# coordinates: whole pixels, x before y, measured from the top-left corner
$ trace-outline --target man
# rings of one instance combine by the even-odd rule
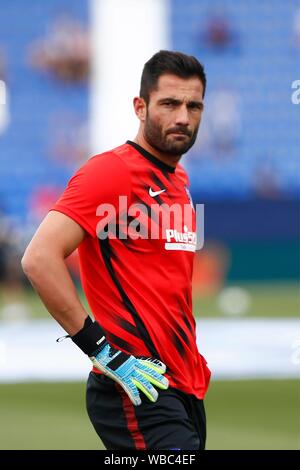
[[[166,227],[161,220],[168,206],[192,207],[187,188],[187,176],[178,162],[195,142],[202,115],[206,81],[203,67],[194,57],[175,52],[160,51],[146,63],[142,74],[140,96],[134,99],[134,110],[141,124],[136,139],[106,153],[93,157],[80,168],[70,181],[64,193],[42,223],[27,249],[22,261],[24,270],[49,311],[68,333],[72,339],[91,359],[94,366],[87,383],[87,408],[91,421],[107,449],[205,449],[206,426],[203,399],[207,389],[210,373],[196,346],[195,323],[192,313],[191,282],[195,240],[195,212],[191,209],[192,217],[177,218],[171,214]],[[79,300],[64,261],[78,246],[83,287],[96,321],[92,322]],[[138,207],[140,217],[134,212],[133,207]]]

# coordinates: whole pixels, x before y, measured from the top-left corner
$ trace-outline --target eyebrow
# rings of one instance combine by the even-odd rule
[[[165,98],[160,98],[162,99],[158,100],[158,104],[162,104],[165,102],[169,102],[175,105],[179,105],[183,103],[183,101],[175,98],[167,97]],[[201,109],[205,108],[204,107],[204,105],[202,101],[198,101],[192,100],[193,101],[188,101],[187,105],[190,106],[197,106]]]

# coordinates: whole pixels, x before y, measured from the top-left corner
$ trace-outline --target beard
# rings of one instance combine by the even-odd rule
[[[171,156],[180,156],[188,151],[194,144],[198,133],[199,125],[195,128],[193,132],[184,126],[178,126],[171,128],[166,131],[163,131],[162,126],[151,119],[148,115],[145,121],[144,133],[144,137],[151,146],[160,152],[162,152]],[[183,135],[177,138],[171,133],[178,133]]]

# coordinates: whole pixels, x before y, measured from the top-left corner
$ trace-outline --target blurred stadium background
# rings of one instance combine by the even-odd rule
[[[25,280],[20,269],[20,257],[35,229],[64,187],[71,174],[89,156],[134,137],[137,126],[131,107],[131,98],[137,94],[142,64],[159,48],[169,48],[196,55],[204,64],[208,78],[205,116],[196,146],[183,161],[189,172],[194,202],[205,203],[205,247],[197,255],[194,280],[194,312],[197,319],[199,345],[214,373],[207,399],[208,433],[207,449],[300,449],[300,386],[299,202],[300,188],[300,106],[292,102],[292,83],[300,77],[300,6],[298,0],[90,0],[29,0],[5,0],[0,8],[0,417],[0,449],[96,449],[101,447],[86,415],[84,403],[85,378],[90,365],[69,345],[55,343],[59,330]],[[80,289],[75,254],[68,262]]]

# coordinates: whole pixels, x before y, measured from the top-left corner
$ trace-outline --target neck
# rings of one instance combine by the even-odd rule
[[[171,155],[161,152],[149,144],[144,137],[144,136],[139,133],[138,134],[134,140],[135,143],[139,145],[159,160],[168,165],[171,167],[176,168],[176,166],[181,157],[181,155]]]

